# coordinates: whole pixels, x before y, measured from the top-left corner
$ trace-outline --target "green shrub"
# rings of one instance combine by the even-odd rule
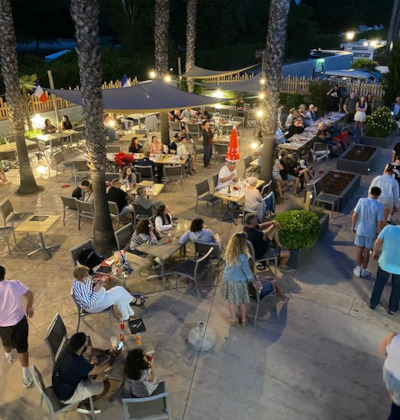
[[[42,130],[38,129],[35,129],[31,131],[25,131],[24,135],[26,139],[34,138],[35,137],[42,134]]]
[[[280,99],[280,103],[286,107],[288,111],[292,108],[298,109],[300,104],[302,104],[306,101],[303,95],[297,94],[279,93]]]
[[[370,59],[362,58],[354,61],[353,66],[353,68],[358,69],[364,69],[375,70],[376,66],[378,66],[378,62]]]
[[[385,107],[379,107],[370,115],[366,117],[367,132],[368,136],[377,137],[381,137],[383,138],[389,136],[394,130],[397,126],[392,116],[389,108]]]
[[[303,249],[312,247],[318,239],[320,228],[318,216],[314,212],[303,210],[288,210],[290,211],[285,211],[277,215],[275,220],[277,220],[280,224],[279,236],[282,243],[287,249]]]
[[[320,111],[325,111],[328,107],[329,96],[327,96],[327,92],[332,88],[328,80],[323,79],[321,80],[311,81],[309,84],[306,100],[309,103],[311,103],[318,107]]]

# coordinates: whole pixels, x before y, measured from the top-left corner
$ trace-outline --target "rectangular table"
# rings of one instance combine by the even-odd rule
[[[7,159],[7,158],[11,153],[16,152],[17,149],[16,142],[10,142],[12,143],[1,144],[0,147],[0,158],[3,159]],[[30,140],[26,139],[25,143],[28,149],[34,148],[38,146],[37,145],[35,141]]]
[[[128,191],[125,187],[124,189],[123,187],[124,191],[131,193],[133,195],[137,195],[137,191],[138,187],[143,186],[147,187],[146,188],[146,194],[147,198],[151,197],[155,197],[159,195],[163,190],[164,188],[164,184],[155,183],[154,182],[152,187],[150,187],[145,184],[143,184],[147,181],[143,181],[140,183],[136,184],[136,186]]]
[[[44,243],[43,234],[48,232],[53,225],[60,219],[60,215],[33,215],[24,221],[15,228],[15,232],[19,232],[36,233],[39,235],[39,239],[38,248],[28,254],[28,258],[38,252],[42,251],[46,258],[50,260],[51,256],[50,251],[54,249],[58,249],[59,245],[52,246],[47,248]]]
[[[160,239],[156,245],[152,245],[145,243],[136,248],[137,250],[153,257],[158,257],[161,261],[161,271],[160,275],[156,275],[156,277],[161,277],[163,284],[164,290],[166,287],[166,277],[167,273],[165,273],[165,261],[184,246],[179,243],[179,239],[190,227],[191,221],[186,219],[177,219],[175,227],[167,231],[163,232],[164,237]],[[168,234],[172,235],[171,236],[171,243],[169,240]]]

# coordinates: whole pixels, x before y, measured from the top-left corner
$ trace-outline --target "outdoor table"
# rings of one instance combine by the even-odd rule
[[[60,137],[64,139],[64,138],[68,140],[69,144],[69,147],[72,148],[72,135],[77,133],[79,132],[72,129],[70,129],[68,130],[60,131],[59,133],[55,133],[53,134],[58,134]]]
[[[228,186],[227,186],[215,191],[213,195],[218,198],[228,201],[231,209],[231,211],[227,218],[232,220],[235,225],[237,223],[236,218],[236,212],[237,204],[243,200],[245,196],[245,191],[246,185],[245,180],[241,180],[236,183],[231,183],[231,194],[232,195],[228,196]],[[258,188],[264,184],[263,180],[258,179],[257,181],[256,188]],[[238,187],[238,191],[233,188],[234,186]]]
[[[156,245],[152,245],[145,243],[137,247],[137,250],[153,257],[158,257],[161,261],[161,271],[160,275],[151,276],[147,278],[148,280],[154,277],[161,277],[164,289],[166,288],[166,276],[170,273],[165,273],[165,261],[169,258],[176,252],[186,245],[179,244],[179,239],[190,227],[191,221],[184,219],[177,219],[175,227],[167,231],[163,232],[163,236]]]
[[[48,232],[53,225],[57,222],[61,215],[33,215],[28,219],[24,221],[15,228],[15,232],[38,233],[40,241],[38,245],[39,248],[29,253],[28,257],[38,252],[42,251],[46,258],[50,260],[51,256],[50,250],[54,249],[58,249],[59,245],[52,246],[47,248],[44,243],[43,234]]]
[[[130,131],[126,132],[125,130],[125,134],[116,140],[113,144],[117,143],[118,142],[124,142],[131,141],[133,137],[137,137],[140,140],[144,138],[146,136],[143,134],[135,134],[133,131],[129,132]]]
[[[166,164],[173,165],[185,165],[188,159],[188,155],[180,156],[172,154],[152,154],[150,156],[150,160],[157,164],[166,165]],[[137,161],[143,158],[145,154],[139,153],[134,154],[134,160],[133,165],[137,164]],[[107,153],[106,155],[108,162],[115,162],[115,153]]]
[[[0,158],[2,159],[6,159],[9,155],[17,150],[16,142],[10,142],[12,143],[1,144],[0,147]],[[29,140],[25,140],[26,145],[28,149],[37,147],[37,145],[35,141]]]
[[[120,187],[124,190],[124,191],[132,194],[133,195],[137,195],[137,188],[141,186],[147,187],[146,188],[146,194],[147,198],[151,197],[155,197],[159,195],[162,191],[164,188],[164,184],[154,183],[153,182],[151,186],[150,187],[151,181],[143,181],[139,183],[134,187],[130,189],[125,186]]]

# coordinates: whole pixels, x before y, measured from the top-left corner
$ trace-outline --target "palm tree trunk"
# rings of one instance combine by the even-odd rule
[[[197,0],[187,0],[187,16],[186,39],[186,62],[185,71],[188,72],[194,66],[195,62],[195,52],[196,32],[197,10]],[[188,88],[188,92],[192,93],[194,90],[194,82],[192,78],[187,79]]]
[[[13,21],[11,4],[10,0],[0,0],[0,57],[1,69],[6,91],[6,96],[10,119],[11,124],[16,143],[18,158],[20,178],[20,185],[18,191],[21,194],[27,194],[37,192],[39,188],[36,183],[30,163],[24,136],[24,101],[21,93],[18,74],[18,63],[16,49],[16,40]]]
[[[155,66],[159,78],[163,78],[168,71],[168,36],[169,32],[170,0],[155,0],[155,29],[154,33],[155,45]],[[161,141],[164,144],[169,144],[170,140],[169,135],[168,112],[160,112],[160,119]]]
[[[395,42],[399,39],[400,31],[400,6],[398,10],[397,9],[397,14],[395,20],[393,32],[393,44],[397,43]]]
[[[393,41],[393,43],[397,40],[398,34],[394,34],[394,29],[396,21],[396,16],[400,13],[399,8],[400,4],[400,0],[394,0],[391,16],[388,31],[387,40],[387,44],[385,48],[385,53],[388,55],[390,52],[390,48]]]
[[[77,43],[76,48],[77,52],[83,102],[83,115],[85,124],[86,142],[91,179],[93,185],[94,207],[93,236],[96,249],[105,255],[109,255],[115,246],[115,239],[106,194],[105,168],[106,164],[106,138],[103,123],[103,108],[101,86],[102,82],[101,78],[100,55],[98,32],[98,20],[99,8],[97,0],[71,0],[71,15],[75,25],[75,31]]]
[[[33,126],[32,126],[30,109],[29,104],[29,98],[26,91],[27,90],[23,90],[24,105],[24,109],[25,117],[28,127],[29,132],[30,131],[33,131]]]
[[[261,123],[261,130],[263,141],[262,163],[260,173],[260,178],[269,181],[272,176],[272,160],[274,145],[274,139],[277,123],[277,117],[279,101],[279,92],[282,74],[282,66],[285,48],[287,28],[287,23],[290,6],[290,0],[271,0],[270,5],[267,37],[266,46],[265,69],[265,76],[266,80],[265,87],[265,95],[261,103],[264,117]]]

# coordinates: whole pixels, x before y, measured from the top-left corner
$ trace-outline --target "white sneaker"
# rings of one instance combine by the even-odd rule
[[[29,375],[28,378],[24,379],[23,382],[23,387],[26,388],[26,389],[31,387],[34,383],[34,381],[32,375]]]
[[[353,270],[353,275],[357,277],[361,277],[361,267],[356,266]]]
[[[362,268],[361,269],[361,277],[368,277],[370,274],[369,270]]]
[[[16,360],[15,356],[11,353],[10,356],[7,357],[8,362],[11,364],[15,362]]]

